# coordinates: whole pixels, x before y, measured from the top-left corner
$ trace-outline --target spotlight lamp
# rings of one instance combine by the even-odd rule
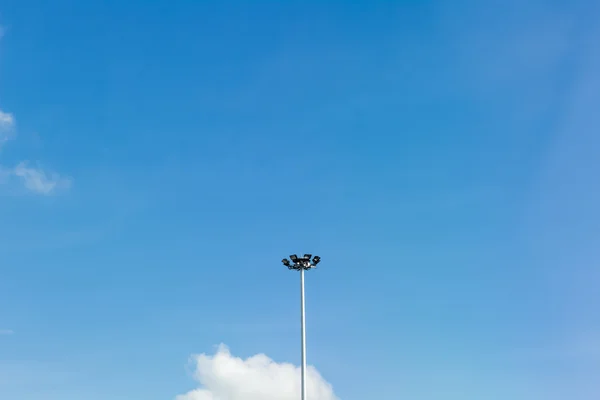
[[[302,257],[298,257],[298,256],[294,254],[290,256],[291,263],[287,258],[282,260],[283,265],[287,267],[292,270],[308,270],[316,267],[316,266],[320,261],[320,256],[314,256],[314,257],[310,254],[306,254]]]

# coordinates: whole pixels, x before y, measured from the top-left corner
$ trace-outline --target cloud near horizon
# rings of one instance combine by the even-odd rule
[[[226,345],[221,344],[214,355],[200,354],[192,357],[194,368],[194,377],[201,387],[182,395],[177,396],[174,400],[297,400],[300,396],[300,368],[288,363],[278,363],[261,353],[245,359],[233,356]],[[332,387],[319,373],[314,367],[307,367],[307,397],[312,400],[340,400],[333,392]]]

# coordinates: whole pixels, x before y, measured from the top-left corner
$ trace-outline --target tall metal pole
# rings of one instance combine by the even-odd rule
[[[284,258],[282,262],[284,266],[291,270],[300,271],[301,297],[301,400],[306,400],[306,341],[305,318],[305,284],[304,279],[305,270],[314,269],[321,260],[320,256],[313,256],[305,253],[303,257],[299,257],[295,254],[292,255],[290,255],[290,260]]]
[[[305,319],[305,310],[304,269],[300,269],[301,291],[301,400],[306,400],[306,342]]]

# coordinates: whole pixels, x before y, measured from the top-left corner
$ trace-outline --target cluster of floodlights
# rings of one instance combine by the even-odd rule
[[[282,262],[284,266],[291,270],[302,270],[300,269],[308,270],[317,266],[320,261],[321,260],[319,256],[314,256],[313,258],[311,254],[306,254],[302,257],[298,257],[296,254],[290,256],[290,260],[286,259],[283,259]]]

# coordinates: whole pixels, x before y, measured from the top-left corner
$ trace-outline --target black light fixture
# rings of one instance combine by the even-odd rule
[[[300,271],[301,270],[309,270],[315,267],[322,260],[318,255],[313,258],[312,254],[305,254],[301,257],[299,257],[295,254],[292,255],[290,255],[290,260],[284,258],[282,261],[283,265],[289,268],[287,269]]]

